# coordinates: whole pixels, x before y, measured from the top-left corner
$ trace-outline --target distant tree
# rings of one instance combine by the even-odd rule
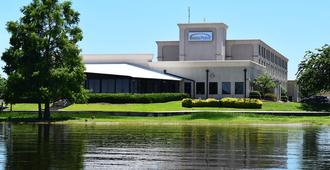
[[[84,91],[83,87],[84,77],[84,68],[80,54],[80,50],[77,44],[83,38],[81,29],[78,27],[79,19],[79,13],[72,9],[70,1],[59,2],[58,0],[32,0],[34,1],[20,10],[24,16],[17,21],[11,21],[7,23],[7,31],[11,33],[10,46],[3,54],[1,58],[6,64],[3,71],[8,75],[8,79],[5,98],[8,102],[13,103],[17,102],[23,98],[27,100],[39,103],[39,110],[41,113],[41,103],[45,103],[45,110],[43,114],[44,119],[50,119],[50,104],[55,101],[64,98],[75,100],[84,99]]]
[[[308,51],[306,52],[303,60],[299,65],[297,74],[297,83],[298,83],[301,94],[304,98],[306,96],[314,95],[321,92],[330,91],[330,47],[329,45],[325,45],[319,49],[316,49],[316,52]]]
[[[261,74],[263,75],[259,75],[254,81],[253,84],[254,90],[259,91],[263,97],[266,93],[273,93],[273,91],[276,86],[275,82],[272,79],[270,75],[266,74]]]
[[[4,78],[0,75],[0,98],[3,98],[5,89],[6,87],[6,79]]]
[[[281,86],[281,96],[287,96],[287,88],[281,85],[280,88]]]

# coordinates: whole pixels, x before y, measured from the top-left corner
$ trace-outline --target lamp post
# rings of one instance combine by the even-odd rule
[[[247,96],[247,95],[246,92],[247,94],[246,89],[246,76],[247,70],[245,67],[243,71],[244,71],[244,98],[248,97]]]
[[[207,68],[206,73],[206,99],[207,99],[209,95],[208,96],[209,92],[209,71]]]

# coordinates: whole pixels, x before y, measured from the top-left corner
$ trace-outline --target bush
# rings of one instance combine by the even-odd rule
[[[216,99],[212,98],[210,98],[206,100],[207,104],[207,107],[220,107],[220,101]]]
[[[192,99],[188,98],[184,98],[186,99],[183,99],[181,105],[183,106],[181,107],[186,107],[191,108],[192,106]]]
[[[277,96],[276,98],[275,94],[271,93],[266,93],[264,97],[264,100],[275,101],[277,101]]]
[[[139,94],[119,93],[89,93],[88,96],[87,102],[90,103],[113,103],[117,104],[126,103],[158,103],[181,100],[188,97],[188,95],[184,93],[153,93]]]
[[[222,98],[220,101],[221,107],[241,108],[262,108],[262,104],[263,104],[261,100],[257,99],[253,99],[235,98]]]
[[[183,99],[182,102],[182,107],[220,107],[220,101],[213,98],[205,99],[207,100],[197,99],[193,99],[195,100],[188,98],[187,99]]]
[[[259,91],[251,91],[249,94],[249,98],[260,99],[261,99],[261,95]]]
[[[253,99],[233,98],[224,98],[220,100],[216,100],[216,99],[211,98],[206,100],[197,99],[191,100],[193,99],[186,99],[182,100],[182,106],[185,107],[222,107],[241,108],[261,108],[263,103],[262,102],[261,100],[257,99]]]
[[[281,96],[281,101],[286,102],[288,101],[288,97],[286,96]]]

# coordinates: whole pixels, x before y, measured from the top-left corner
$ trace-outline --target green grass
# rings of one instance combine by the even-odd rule
[[[264,102],[262,109],[251,109],[229,108],[200,107],[188,108],[181,107],[181,101],[175,101],[173,102],[162,103],[140,104],[75,104],[70,106],[63,109],[61,110],[72,111],[134,111],[138,112],[155,111],[170,111],[193,110],[225,110],[223,111],[230,110],[248,110],[273,111],[303,111],[303,109],[300,103],[288,102],[289,103],[271,102]]]
[[[15,111],[37,111],[38,109],[38,104],[32,103],[21,103],[19,104],[13,104],[12,106],[12,110]],[[8,108],[5,110],[10,110],[10,105],[7,105]]]
[[[318,125],[325,124],[330,125],[330,116],[285,116],[263,115],[254,114],[234,113],[210,113],[206,112],[204,113],[193,113],[189,115],[172,116],[164,117],[148,117],[126,116],[112,116],[108,114],[104,113],[52,113],[52,118],[59,120],[67,120],[60,122],[69,124],[74,123],[96,123],[100,122],[105,123],[119,123],[142,124],[154,123],[159,124],[214,124],[219,125],[224,124],[228,125],[233,124],[297,124],[295,123],[302,124]],[[25,113],[13,112],[11,113],[8,112],[0,114],[0,120],[7,120],[9,116],[13,120],[23,121],[25,120],[29,121],[37,118],[37,114],[29,113]]]
[[[230,108],[199,107],[189,108],[181,107],[181,101],[174,101],[172,102],[162,103],[140,104],[74,104],[67,107],[61,110],[70,111],[132,111],[137,112],[160,111],[171,111],[194,110],[211,110],[230,111],[228,110],[234,111],[241,110],[246,111],[244,110],[251,111],[294,111],[317,110],[321,110],[330,111],[330,107],[325,108],[315,107],[305,107],[302,103],[289,102],[285,103],[279,102],[263,102],[263,106],[262,109],[252,109]],[[28,104],[25,103],[21,104],[17,104],[13,105],[13,111],[37,111],[38,107],[37,104]]]

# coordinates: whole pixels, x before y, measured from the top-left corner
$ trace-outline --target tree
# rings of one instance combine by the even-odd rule
[[[253,83],[254,89],[255,90],[259,91],[263,97],[266,93],[272,93],[274,88],[276,87],[276,85],[274,81],[272,79],[270,75],[266,74],[261,74],[263,75],[260,75],[255,79]]]
[[[81,29],[78,27],[79,19],[79,13],[71,9],[71,1],[65,1],[61,3],[56,0],[33,0],[33,2],[21,9],[23,16],[17,21],[11,21],[7,23],[7,31],[11,33],[10,46],[3,54],[1,58],[5,63],[4,71],[8,76],[7,86],[5,94],[5,100],[13,104],[23,99],[39,103],[39,112],[41,108],[41,103],[45,103],[45,110],[43,114],[44,119],[50,119],[50,103],[65,98],[74,100],[83,99],[85,95],[83,87],[84,77],[84,68],[80,54],[81,51],[77,44],[83,38]]]
[[[0,75],[0,97],[2,100],[6,86],[6,79],[4,78]]]
[[[316,49],[316,52],[311,51],[307,51],[305,54],[304,58],[301,62],[298,67],[297,78],[297,82],[299,86],[300,92],[303,97],[308,96],[314,95],[318,93],[326,91],[330,91],[330,47],[329,45],[325,45],[319,49]]]
[[[281,96],[287,96],[287,88],[281,85],[280,87],[281,89]]]

